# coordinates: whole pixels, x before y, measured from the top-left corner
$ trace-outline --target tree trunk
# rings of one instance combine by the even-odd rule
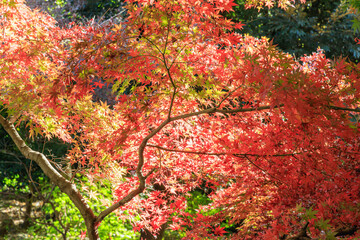
[[[164,234],[167,227],[167,223],[163,223],[165,224],[162,224],[160,229],[155,236],[148,230],[146,229],[142,229],[141,231],[140,240],[158,240],[162,239]]]
[[[26,200],[26,204],[24,220],[22,225],[26,228],[30,226],[31,213],[32,209],[33,196],[32,192],[28,194],[28,198]]]

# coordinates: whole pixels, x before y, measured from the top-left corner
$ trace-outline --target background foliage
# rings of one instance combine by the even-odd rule
[[[281,49],[297,57],[314,52],[319,48],[323,49],[328,58],[341,57],[339,56],[347,57],[354,62],[360,60],[360,48],[354,40],[359,34],[357,22],[359,18],[359,11],[352,11],[347,4],[353,4],[358,7],[359,2],[353,2],[349,3],[339,0],[330,1],[324,0],[311,0],[306,2],[306,4],[295,4],[285,10],[280,8],[262,9],[259,11],[256,9],[246,9],[244,0],[236,0],[237,5],[234,12],[225,13],[226,16],[245,24],[242,33],[258,37],[265,36],[272,40]]]

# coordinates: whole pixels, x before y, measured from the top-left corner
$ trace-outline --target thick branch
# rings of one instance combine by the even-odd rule
[[[2,116],[0,116],[0,123],[6,131],[10,136],[20,151],[25,157],[36,162],[45,174],[45,175],[49,177],[51,181],[59,187],[61,191],[67,194],[71,200],[79,210],[85,221],[90,239],[97,239],[97,234],[94,227],[95,217],[93,212],[84,199],[80,193],[76,188],[76,186],[66,179],[51,165],[49,161],[44,154],[33,150],[27,146],[25,142],[18,133],[14,125]]]

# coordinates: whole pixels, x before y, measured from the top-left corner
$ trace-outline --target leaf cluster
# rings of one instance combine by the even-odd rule
[[[281,49],[297,57],[314,52],[319,48],[325,50],[326,56],[330,58],[347,57],[353,61],[357,61],[360,57],[360,50],[358,46],[354,41],[356,34],[353,29],[356,28],[356,24],[358,17],[358,13],[350,11],[342,1],[331,1],[314,0],[308,1],[304,4],[295,4],[285,9],[277,8],[267,9],[263,9],[259,11],[255,9],[246,9],[244,1],[237,1],[238,6],[234,8],[234,12],[224,14],[228,17],[246,24],[241,32],[249,34],[253,36],[265,36],[272,40]]]

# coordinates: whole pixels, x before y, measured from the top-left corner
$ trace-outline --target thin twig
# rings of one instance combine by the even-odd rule
[[[286,154],[272,154],[274,155],[268,154],[251,154],[245,153],[241,154],[237,154],[226,152],[218,152],[220,153],[201,151],[191,151],[185,150],[173,149],[165,148],[160,146],[149,144],[148,144],[145,146],[151,147],[170,152],[174,152],[190,154],[204,155],[215,156],[232,155],[238,157],[245,157],[249,156],[258,157],[277,157],[292,156],[296,155],[303,154],[303,152],[298,152]]]
[[[267,171],[262,168],[256,164],[247,156],[244,157],[249,161],[249,163],[257,168],[272,178],[278,181],[287,186],[288,186],[287,184],[282,181],[278,178],[271,174]],[[278,185],[275,181],[274,183],[278,188]]]

